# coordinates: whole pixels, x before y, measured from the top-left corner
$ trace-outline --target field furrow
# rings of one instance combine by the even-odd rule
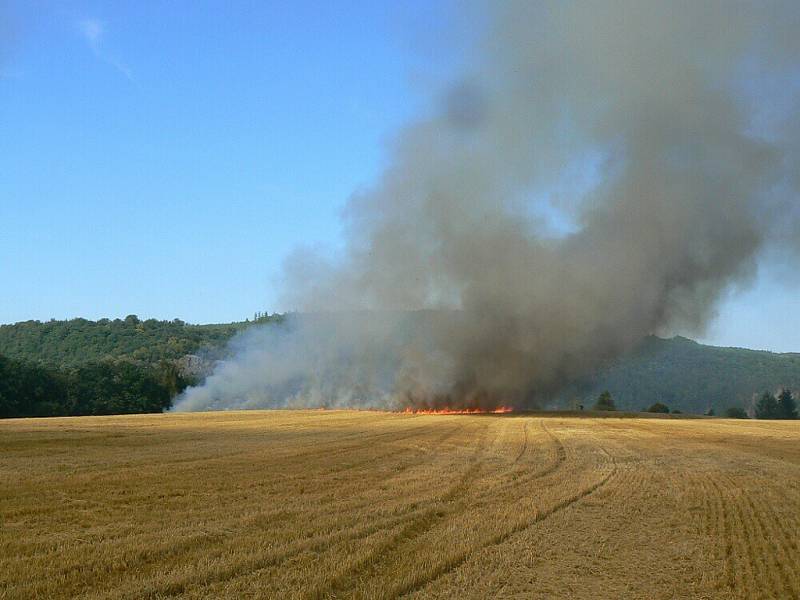
[[[794,423],[685,419],[595,418],[559,414],[429,415],[341,411],[255,411],[251,412],[2,421],[0,429],[0,598],[363,598],[800,598],[800,426]]]

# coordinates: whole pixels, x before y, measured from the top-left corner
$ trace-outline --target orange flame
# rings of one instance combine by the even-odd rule
[[[514,408],[507,406],[503,406],[495,408],[487,409],[477,407],[460,409],[452,408],[443,408],[439,409],[423,408],[405,407],[402,412],[407,414],[430,415],[454,415],[477,414],[503,414],[512,412]]]

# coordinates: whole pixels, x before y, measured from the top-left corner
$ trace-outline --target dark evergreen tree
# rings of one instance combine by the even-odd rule
[[[763,394],[756,404],[755,409],[755,415],[757,419],[776,419],[780,418],[780,414],[778,402],[774,395],[768,391]]]
[[[797,406],[791,390],[787,389],[783,389],[777,398],[778,408],[778,414],[777,418],[782,419],[797,419],[798,417]]]
[[[613,399],[609,391],[603,391],[600,395],[594,405],[593,409],[597,411],[615,411],[616,409]]]

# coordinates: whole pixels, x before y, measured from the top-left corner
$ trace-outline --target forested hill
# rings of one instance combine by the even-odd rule
[[[704,413],[711,407],[718,416],[732,406],[749,408],[754,395],[784,387],[800,391],[800,353],[781,354],[737,348],[707,346],[683,337],[667,339],[650,336],[629,356],[623,358],[591,377],[582,391],[573,390],[569,393],[582,398],[590,398],[604,390],[610,390],[618,408],[629,410],[640,410],[657,401],[687,413]]]
[[[91,321],[84,319],[42,322],[30,321],[0,326],[0,417],[120,414],[124,413],[159,412],[169,407],[174,397],[188,385],[198,382],[216,358],[223,358],[227,341],[239,331],[255,323],[278,321],[283,317],[257,314],[255,320],[221,325],[191,325],[178,320],[169,321],[141,320],[132,314],[124,319]],[[199,361],[180,360],[191,354],[199,354],[204,358]],[[199,369],[191,368],[193,362],[201,364]]]
[[[91,414],[147,410],[156,405],[168,406],[170,395],[207,373],[214,360],[224,357],[227,341],[238,332],[255,323],[279,322],[283,317],[257,314],[255,320],[227,324],[193,325],[179,321],[141,320],[132,315],[124,319],[91,321],[84,319],[42,322],[30,321],[0,326],[0,358],[7,357],[0,367],[0,402],[22,399],[21,389],[30,389],[37,393],[13,410],[0,410],[0,416],[31,414]],[[749,408],[754,395],[784,387],[800,391],[800,354],[781,354],[743,349],[706,346],[681,337],[669,339],[649,337],[634,352],[591,376],[581,385],[568,390],[552,404],[561,407],[579,403],[590,406],[601,391],[610,390],[618,409],[639,410],[658,401],[686,413],[703,413],[712,407],[718,416],[730,407]],[[73,385],[75,400],[70,407],[64,407],[60,398],[46,400],[56,393],[43,394],[49,387],[40,383],[48,372],[54,379],[53,389],[62,389],[64,382],[94,382],[92,395],[96,402],[88,408],[82,404],[89,393]],[[198,371],[186,370],[182,357],[198,354],[207,359]],[[139,403],[142,392],[128,393],[131,388],[154,390],[148,403]],[[145,388],[143,381],[158,383]],[[60,405],[59,411],[46,407]]]
[[[141,320],[133,314],[123,319],[90,321],[80,318],[63,321],[29,321],[8,325],[0,325],[0,354],[13,359],[64,368],[105,360],[127,360],[139,363],[156,364],[164,360],[174,361],[188,354],[204,354],[217,355],[234,334],[255,322],[262,323],[281,319],[278,315],[268,316],[257,316],[256,321],[246,321],[227,324],[191,325],[177,319],[171,321]]]

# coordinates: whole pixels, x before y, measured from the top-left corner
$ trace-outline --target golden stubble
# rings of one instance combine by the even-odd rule
[[[14,420],[0,421],[0,597],[162,598],[167,597],[359,598],[616,597],[661,598],[797,597],[800,593],[800,423],[697,419],[590,418],[565,415],[418,415],[347,411],[250,411],[235,412]]]

